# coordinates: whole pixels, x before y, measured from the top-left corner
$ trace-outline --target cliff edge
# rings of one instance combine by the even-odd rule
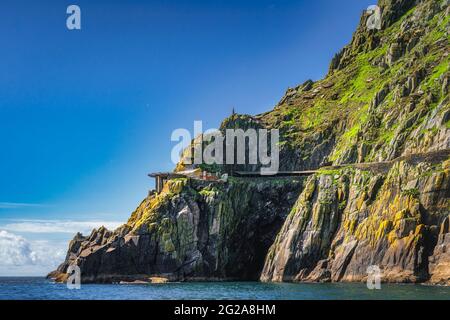
[[[450,159],[449,54],[449,1],[380,0],[381,29],[369,30],[366,25],[369,14],[364,13],[350,43],[332,59],[328,73],[324,79],[316,82],[309,81],[288,90],[272,111],[254,116],[234,114],[223,122],[222,128],[246,128],[250,126],[280,129],[280,170],[318,170],[308,177],[264,178],[230,178],[227,182],[219,183],[182,178],[169,180],[160,193],[151,193],[138,207],[126,224],[114,231],[99,228],[86,237],[79,234],[70,242],[66,260],[48,276],[64,282],[68,265],[75,264],[81,267],[82,282],[107,282],[143,280],[156,276],[174,280],[249,280],[276,281],[365,281],[369,265],[376,265],[382,270],[382,280],[388,282],[422,282],[450,285]],[[331,164],[339,167],[323,168]]]

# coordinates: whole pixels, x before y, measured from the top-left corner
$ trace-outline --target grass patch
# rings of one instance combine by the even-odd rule
[[[420,194],[420,191],[416,188],[409,188],[411,189],[406,189],[402,190],[402,194],[405,196],[412,197],[410,198],[418,199]]]

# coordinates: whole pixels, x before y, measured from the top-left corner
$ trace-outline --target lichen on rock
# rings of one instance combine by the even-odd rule
[[[450,148],[449,61],[449,1],[379,0],[382,16],[382,30],[366,30],[368,15],[364,13],[349,45],[336,55],[325,78],[314,82],[309,81],[288,90],[274,109],[256,116],[233,114],[223,121],[220,129],[235,128],[245,129],[252,128],[280,129],[280,171],[318,170],[316,174],[305,178],[242,178],[230,177],[226,183],[209,182],[192,179],[170,179],[160,193],[152,193],[139,205],[126,224],[113,231],[100,228],[86,237],[79,234],[71,241],[65,262],[49,276],[65,281],[67,267],[72,264],[80,265],[84,282],[140,281],[155,276],[175,280],[228,280],[232,279],[272,281],[365,281],[369,265],[381,267],[383,282],[425,282],[450,285],[450,239],[449,226],[450,204],[449,152]],[[245,164],[239,168],[245,171],[255,171],[257,167]],[[181,171],[187,168],[180,163],[174,171]]]

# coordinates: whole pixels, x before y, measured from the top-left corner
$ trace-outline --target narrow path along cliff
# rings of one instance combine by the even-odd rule
[[[236,174],[223,183],[180,176],[169,179],[142,201],[126,223],[114,231],[99,228],[86,237],[78,233],[70,243],[66,259],[50,276],[64,282],[69,265],[75,264],[81,267],[82,282],[150,281],[154,277],[176,280],[347,281],[365,281],[368,267],[375,265],[382,270],[382,281],[441,284],[450,285],[450,184],[449,23],[450,9],[447,1],[380,0],[378,4],[382,13],[381,30],[368,30],[367,25],[368,13],[364,13],[350,43],[336,54],[324,79],[314,82],[310,80],[288,90],[274,109],[256,116],[233,114],[222,122],[220,130],[253,128],[280,129],[280,176],[265,178],[253,176],[259,166],[243,164],[232,169]],[[225,166],[198,166],[202,170],[229,172]],[[188,168],[179,163],[173,174],[198,168]]]

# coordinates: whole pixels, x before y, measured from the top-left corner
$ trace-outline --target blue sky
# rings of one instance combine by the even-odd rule
[[[110,0],[50,1],[10,1],[2,2],[0,13],[0,150],[0,231],[0,261],[2,257],[2,247],[14,242],[29,245],[29,251],[20,247],[17,262],[0,268],[0,274],[41,274],[48,267],[26,258],[20,260],[20,249],[29,252],[62,251],[60,255],[46,260],[58,260],[63,256],[68,240],[78,228],[85,232],[99,224],[115,225],[125,221],[153,185],[146,174],[153,171],[172,170],[170,155],[174,143],[170,141],[171,132],[177,128],[193,129],[193,120],[202,120],[205,128],[217,127],[233,108],[240,113],[256,114],[269,110],[276,104],[288,87],[296,85],[310,78],[317,80],[324,76],[333,55],[349,42],[363,12],[375,0],[255,1],[114,1]],[[75,3],[81,7],[81,30],[69,31],[66,27],[66,7]]]

